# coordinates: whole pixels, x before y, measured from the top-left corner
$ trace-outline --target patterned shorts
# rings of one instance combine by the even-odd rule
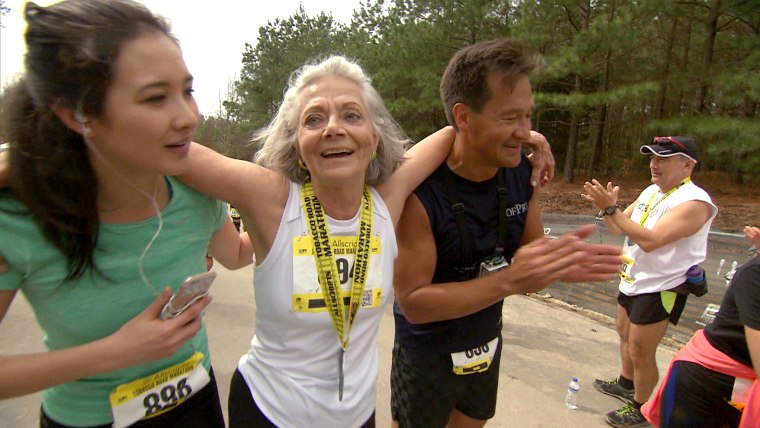
[[[501,351],[501,337],[491,366],[486,371],[467,375],[458,375],[453,372],[451,355],[427,353],[405,348],[395,342],[392,357],[391,382],[391,407],[393,419],[398,422],[400,428],[428,428],[445,427],[453,410],[456,409],[465,415],[474,419],[485,420],[492,418],[495,413]]]

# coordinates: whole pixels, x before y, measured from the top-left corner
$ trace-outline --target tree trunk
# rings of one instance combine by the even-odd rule
[[[563,176],[563,181],[566,183],[574,183],[573,174],[578,136],[578,113],[574,111],[571,114],[569,138],[566,155]],[[581,76],[576,76],[576,86],[577,86]]]
[[[673,53],[678,27],[678,17],[677,15],[672,18],[672,25],[668,37],[666,51],[664,61],[662,79],[660,85],[660,89],[655,109],[657,119],[665,119],[665,105],[667,100],[668,82],[670,75],[670,67],[673,62]]]
[[[573,183],[573,173],[575,165],[576,151],[578,143],[578,138],[579,132],[578,127],[580,113],[578,111],[579,107],[575,107],[571,112],[571,115],[568,144],[563,174],[563,181],[569,183]],[[589,0],[581,8],[581,15],[583,20],[582,27],[582,31],[588,31],[589,27],[591,11],[591,1]],[[574,93],[581,94],[583,90],[583,76],[576,73],[575,80]]]
[[[687,24],[686,28],[684,32],[685,36],[685,40],[682,42],[684,47],[682,60],[681,61],[681,68],[679,71],[683,72],[684,70],[689,69],[690,63],[689,64],[690,54],[690,41],[692,30],[692,20],[687,20]],[[687,107],[688,102],[685,99],[684,90],[680,88],[678,95],[678,108],[677,115],[683,115]]]
[[[592,146],[592,151],[587,176],[596,176],[600,169],[599,165],[604,145],[603,140],[604,132],[606,124],[607,108],[607,103],[604,103],[597,107],[596,118],[596,126],[594,135],[591,142]],[[609,47],[604,51],[604,56],[601,86],[601,92],[605,94],[609,91],[609,80],[611,57],[611,52]],[[615,1],[611,1],[609,12],[607,19],[611,24],[615,17]]]
[[[700,78],[700,82],[697,93],[696,102],[696,111],[700,114],[704,112],[706,98],[709,87],[708,80],[713,57],[715,40],[717,33],[717,24],[722,2],[722,0],[712,0],[705,31],[705,43]]]

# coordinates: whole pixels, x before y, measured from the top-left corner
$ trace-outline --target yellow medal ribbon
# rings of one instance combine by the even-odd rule
[[[348,313],[345,317],[341,295],[339,275],[337,267],[330,244],[328,227],[322,206],[314,191],[312,182],[308,181],[302,187],[301,196],[313,245],[315,261],[318,273],[318,278],[327,309],[336,330],[343,352],[347,348],[350,330],[361,302],[367,276],[372,228],[372,208],[371,193],[366,185],[363,192],[360,213],[360,222],[356,248]]]
[[[661,198],[657,200],[655,204],[650,207],[650,203],[651,204],[657,192],[655,192],[651,195],[649,200],[643,209],[642,216],[639,221],[640,225],[643,226],[648,217],[653,210],[666,198],[677,190],[683,185],[691,181],[690,177],[688,177],[683,180],[677,185],[664,194]]]

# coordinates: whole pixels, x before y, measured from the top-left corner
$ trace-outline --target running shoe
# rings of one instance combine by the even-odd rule
[[[596,379],[593,384],[595,389],[603,393],[619,399],[625,402],[633,399],[634,393],[634,388],[626,389],[620,385],[618,378],[616,378],[609,380]]]

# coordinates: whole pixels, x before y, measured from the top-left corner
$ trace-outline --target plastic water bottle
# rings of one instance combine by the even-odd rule
[[[726,281],[726,286],[728,287],[736,271],[738,264],[739,263],[735,260],[734,260],[731,265],[731,269],[724,276],[724,277]]]
[[[574,410],[578,408],[577,399],[578,401],[578,395],[580,388],[578,378],[573,377],[568,386],[565,401],[565,406],[569,409]]]

